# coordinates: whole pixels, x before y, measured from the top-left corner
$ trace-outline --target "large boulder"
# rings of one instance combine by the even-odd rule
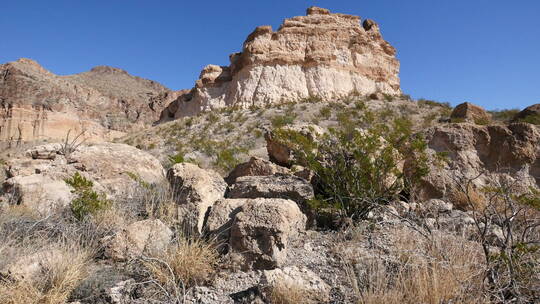
[[[54,248],[46,248],[30,254],[20,256],[7,265],[5,268],[0,270],[0,276],[6,277],[15,280],[28,280],[39,279],[46,272],[50,270],[50,265],[56,264],[66,258],[61,250]]]
[[[513,119],[514,122],[518,122],[523,121],[535,124],[540,125],[540,104],[534,104],[517,113]]]
[[[306,217],[300,210],[294,201],[282,199],[260,199],[251,200],[242,206],[240,210],[236,215],[231,228],[230,245],[233,255],[243,269],[272,269],[282,266],[286,260],[288,244],[290,239],[298,236],[300,232],[304,230],[306,223]]]
[[[424,201],[433,198],[451,198],[458,190],[458,184],[472,180],[469,191],[477,191],[486,186],[496,186],[500,181],[521,188],[514,191],[528,191],[530,187],[536,188],[540,187],[540,129],[532,124],[522,123],[516,123],[506,126],[496,125],[482,126],[466,123],[462,124],[453,124],[441,125],[430,128],[423,132],[428,144],[428,153],[436,160],[436,153],[443,153],[448,161],[444,163],[432,161],[429,174],[423,179],[416,194],[420,200]]]
[[[468,122],[480,124],[488,124],[491,120],[491,116],[483,108],[468,102],[465,102],[455,107],[450,117],[452,121],[463,122]]]
[[[256,157],[251,157],[249,161],[245,163],[241,163],[234,168],[225,179],[229,185],[234,184],[237,178],[245,176],[261,176],[272,175],[278,173],[286,174],[290,173],[290,170],[284,167],[279,166],[273,163],[263,159]]]
[[[396,50],[383,39],[378,26],[375,22],[368,22],[361,27],[360,17],[345,14],[319,13],[325,9],[309,9],[306,16],[299,16],[284,20],[283,24],[275,31],[269,26],[259,26],[248,36],[243,45],[242,52],[230,55],[230,66],[207,65],[202,71],[193,89],[171,105],[171,109],[164,110],[169,115],[174,114],[174,118],[196,115],[202,111],[214,110],[228,106],[262,106],[312,98],[331,100],[355,94],[368,94],[379,92],[390,95],[401,95],[398,73],[399,63],[395,56]]]
[[[231,188],[227,195],[228,198],[278,198],[289,199],[301,204],[310,199],[314,198],[314,191],[312,185],[306,180],[296,176],[280,174],[274,174],[276,175],[260,176],[246,176],[238,178],[235,183]]]
[[[175,198],[179,205],[179,217],[191,232],[201,234],[203,231],[203,226],[207,213],[216,201],[223,198],[227,189],[227,185],[223,178],[215,171],[202,169],[196,165],[189,163],[181,163],[173,166],[167,173],[167,177],[175,194]]]
[[[137,258],[143,255],[152,255],[157,254],[165,250],[170,242],[173,235],[172,231],[158,219],[153,220],[149,219],[147,220],[139,221],[131,224],[117,233],[113,236],[108,236],[101,240],[104,247],[104,253],[105,257],[118,261],[125,261],[133,258]]]
[[[229,239],[231,226],[237,213],[241,211],[241,207],[249,201],[249,199],[220,199],[212,206],[205,223],[204,231],[213,238],[217,240],[220,246],[225,249]]]
[[[88,180],[92,181],[94,190],[105,194],[111,199],[132,197],[135,188],[140,187],[140,183],[155,184],[162,182],[165,176],[163,167],[157,159],[149,154],[126,144],[103,143],[101,144],[80,146],[74,151],[66,155],[60,144],[53,144],[31,148],[22,157],[10,160],[7,164],[7,173],[8,177],[3,184],[4,193],[15,197],[15,203],[31,206],[41,213],[47,214],[54,211],[52,207],[62,207],[67,205],[73,197],[70,186],[65,183],[65,179],[69,178],[78,173]]]

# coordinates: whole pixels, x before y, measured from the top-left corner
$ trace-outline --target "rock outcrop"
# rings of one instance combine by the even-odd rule
[[[540,130],[537,126],[526,123],[514,123],[507,126],[497,125],[481,126],[468,123],[460,124],[448,124],[432,127],[424,132],[428,145],[428,151],[432,154],[438,152],[446,154],[447,164],[441,167],[435,163],[431,163],[432,168],[424,181],[419,193],[420,199],[424,200],[451,196],[452,192],[456,191],[458,184],[473,178],[472,186],[479,189],[485,186],[496,186],[497,181],[514,184],[525,191],[531,187],[540,188]],[[518,193],[520,189],[515,189]]]
[[[517,114],[515,116],[513,119],[514,122],[525,121],[536,124],[540,125],[540,104],[535,104],[528,107],[521,111]]]
[[[178,94],[153,81],[133,76],[122,70],[105,66],[97,67],[85,73],[66,76],[58,76],[48,71],[31,59],[19,59],[19,60],[0,65],[0,143],[64,138],[70,129],[73,134],[85,131],[85,137],[98,141],[108,140],[121,136],[123,132],[141,128],[156,121],[164,107],[177,98]]]
[[[195,233],[202,233],[205,218],[209,210],[215,202],[224,197],[227,185],[223,178],[215,171],[201,169],[196,165],[188,163],[180,163],[173,166],[167,173],[167,177],[175,194],[175,197],[179,206],[179,216],[183,221],[186,228]]]
[[[3,184],[4,195],[14,196],[14,203],[25,205],[41,214],[49,214],[59,208],[67,206],[73,197],[71,189],[64,180],[78,173],[92,182],[95,191],[104,193],[110,198],[128,198],[133,195],[133,189],[138,188],[141,181],[148,184],[156,184],[162,182],[165,177],[164,170],[159,161],[147,153],[124,144],[103,143],[89,146],[81,146],[68,155],[64,155],[59,144],[52,144],[33,148],[27,151],[26,156],[8,161],[7,166],[8,179]],[[47,159],[39,159],[43,156],[47,156]]]
[[[399,78],[399,61],[395,58],[396,50],[382,38],[378,25],[373,20],[366,20],[361,24],[359,16],[331,13],[325,9],[314,7],[307,9],[307,16],[300,16],[286,19],[276,32],[269,26],[258,26],[244,41],[242,52],[230,55],[230,66],[207,65],[202,71],[194,87],[190,92],[183,95],[163,111],[161,122],[181,117],[194,115],[200,112],[230,106],[261,106],[311,98],[333,99],[353,94],[370,94],[376,92],[393,95],[401,94]]]
[[[172,231],[164,224],[159,220],[152,220],[151,219],[136,222],[130,225],[113,236],[107,237],[101,240],[104,248],[105,257],[118,261],[123,261],[139,257],[143,255],[148,255],[157,254],[165,250],[167,246],[170,242],[173,235]]]
[[[450,117],[452,121],[459,122],[468,122],[480,124],[488,124],[491,120],[491,116],[483,108],[468,102],[465,102],[455,107]]]
[[[230,240],[230,244],[233,256],[237,256],[243,269],[272,269],[282,266],[286,260],[288,244],[291,238],[298,236],[300,232],[305,229],[306,221],[306,217],[300,210],[294,201],[282,199],[264,199],[260,198],[251,200],[241,206],[239,211],[235,216],[231,229]]]

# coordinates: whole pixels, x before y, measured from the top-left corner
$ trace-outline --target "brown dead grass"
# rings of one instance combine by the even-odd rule
[[[410,230],[396,228],[391,232],[393,245],[389,256],[379,257],[373,255],[369,256],[344,256],[348,274],[359,303],[367,304],[384,303],[390,304],[415,303],[437,304],[442,303],[487,303],[482,292],[482,258],[480,249],[478,245],[461,238],[448,235],[433,235],[430,240],[426,239]]]
[[[299,303],[312,304],[317,303],[313,298],[310,292],[298,285],[290,285],[280,282],[271,288],[269,292],[268,301],[272,304],[295,304]]]
[[[38,278],[25,279],[5,278],[0,281],[0,303],[11,304],[19,304],[23,303],[34,304],[57,304],[66,303],[71,293],[87,275],[86,267],[91,256],[88,251],[77,245],[63,245],[58,248],[61,253],[61,258],[48,260],[44,262],[44,270]]]
[[[162,254],[152,258],[144,259],[144,264],[153,279],[160,283],[160,285],[168,289],[173,289],[180,285],[187,287],[204,284],[211,280],[216,270],[216,267],[219,261],[219,256],[214,245],[201,239],[180,239],[177,244],[173,245],[166,251]]]

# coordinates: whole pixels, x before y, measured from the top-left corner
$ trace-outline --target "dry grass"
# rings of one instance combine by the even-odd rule
[[[449,197],[450,201],[454,206],[457,209],[464,211],[476,210],[479,211],[486,209],[487,200],[485,196],[478,190],[471,185],[469,185],[465,191],[456,190],[450,193]]]
[[[268,301],[272,304],[298,304],[296,303],[312,304],[317,303],[313,298],[309,291],[301,286],[297,285],[289,285],[282,282],[278,283],[270,289],[268,297]]]
[[[156,281],[164,288],[172,291],[179,286],[186,288],[191,286],[205,284],[213,277],[219,260],[219,256],[214,245],[201,239],[195,239],[191,240],[185,239],[180,239],[177,243],[171,246],[167,251],[160,255],[152,258],[145,258],[143,264],[149,272],[152,279]]]
[[[0,303],[11,304],[19,304],[23,303],[34,304],[55,304],[66,303],[71,293],[87,275],[86,267],[91,256],[89,252],[77,245],[63,245],[56,248],[59,253],[58,258],[45,259],[42,264],[43,269],[40,272],[38,277],[32,277],[23,279],[11,278],[5,278],[0,281]]]
[[[348,274],[359,303],[367,304],[384,303],[424,303],[428,304],[451,303],[487,303],[484,299],[482,291],[482,276],[483,272],[481,250],[478,245],[461,238],[447,235],[433,235],[431,240],[423,238],[412,231],[404,229],[395,229],[391,232],[393,245],[389,255],[379,256],[375,255],[361,256],[344,256]]]

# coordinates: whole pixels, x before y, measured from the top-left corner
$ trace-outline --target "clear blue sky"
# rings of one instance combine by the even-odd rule
[[[57,74],[70,74],[85,71],[96,65],[109,65],[125,69],[132,74],[155,80],[173,89],[191,88],[201,69],[208,64],[228,64],[228,53],[239,51],[245,38],[256,26],[270,24],[276,29],[284,18],[304,14],[307,7],[314,5],[328,8],[334,12],[349,13],[376,20],[381,26],[384,38],[397,48],[401,66],[402,91],[416,98],[422,97],[456,104],[465,101],[477,103],[489,109],[506,108],[520,108],[540,101],[540,0],[405,0],[287,1],[223,1],[61,0],[5,0],[0,6],[0,62],[12,61],[20,57],[27,57],[37,60],[46,68]]]

